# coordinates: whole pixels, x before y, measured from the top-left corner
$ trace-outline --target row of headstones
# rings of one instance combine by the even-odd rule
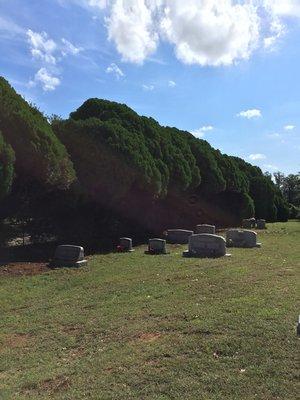
[[[196,226],[196,234],[193,230],[175,229],[170,229],[165,232],[166,239],[155,238],[149,239],[148,246],[148,250],[144,252],[147,254],[167,254],[166,243],[179,244],[188,244],[188,250],[183,252],[183,257],[221,257],[226,255],[226,247],[242,247],[246,248],[261,247],[257,240],[257,235],[255,231],[236,229],[229,229],[226,233],[226,240],[221,236],[215,234],[215,225],[202,224]],[[84,250],[82,246],[62,245],[57,247],[54,257],[51,265],[57,267],[77,267],[86,265],[87,261],[84,257]],[[130,252],[134,251],[131,238],[122,237],[116,251],[123,252]]]
[[[252,218],[248,219],[243,219],[242,222],[242,227],[246,229],[250,229],[254,228],[259,229],[266,229],[266,220],[262,219],[258,219],[256,220],[255,218]]]

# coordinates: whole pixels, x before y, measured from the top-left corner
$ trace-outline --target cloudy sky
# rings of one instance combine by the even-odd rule
[[[28,100],[36,104],[47,114],[58,114],[65,117],[89,97],[98,97],[125,103],[140,114],[154,117],[163,125],[177,126],[207,140],[215,147],[230,155],[237,155],[270,172],[278,170],[292,174],[300,170],[300,0],[55,0],[0,0],[0,73]]]

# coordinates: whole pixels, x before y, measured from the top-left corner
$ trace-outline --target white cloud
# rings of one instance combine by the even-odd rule
[[[300,18],[300,5],[299,0],[266,0],[264,1],[267,7],[270,7],[272,11],[275,15],[289,17],[296,17]]]
[[[64,38],[61,39],[63,46],[61,50],[61,52],[63,56],[72,55],[76,55],[80,53],[83,49],[79,47],[77,47],[70,42]]]
[[[35,86],[39,83],[41,85],[44,91],[51,91],[55,90],[57,86],[59,86],[61,82],[59,78],[55,76],[45,68],[41,68],[35,75],[34,79],[29,82],[29,87]]]
[[[261,160],[266,159],[266,155],[259,153],[255,153],[257,154],[251,154],[248,156],[248,160],[249,159],[253,161]]]
[[[125,76],[125,75],[121,69],[119,68],[117,64],[113,63],[111,63],[106,69],[106,73],[113,74],[114,74],[117,79],[121,79],[120,78]]]
[[[248,110],[242,111],[237,114],[238,117],[241,117],[249,119],[262,117],[261,111],[258,109],[250,109]]]
[[[72,44],[72,43],[63,37],[60,42],[56,43],[53,39],[50,38],[46,32],[35,32],[30,29],[28,29],[26,33],[27,38],[30,48],[30,52],[35,59],[40,62],[40,68],[35,75],[35,78],[28,83],[30,87],[40,84],[44,91],[51,91],[56,89],[56,87],[60,85],[61,81],[56,75],[57,68],[54,66],[62,60],[61,56],[65,57],[69,55],[74,56],[78,55],[83,49]]]
[[[168,85],[170,87],[175,87],[176,86],[176,82],[172,80],[169,80]]]
[[[154,85],[149,85],[143,84],[142,87],[144,90],[149,91],[153,91],[154,89]]]
[[[295,126],[293,125],[286,125],[285,127],[284,125],[284,130],[289,131],[296,129],[295,128]]]
[[[57,46],[55,42],[51,39],[49,39],[46,32],[37,33],[39,32],[34,32],[29,28],[26,33],[30,47],[30,51],[33,57],[41,60],[47,63],[52,64],[56,64],[56,59],[54,55],[55,51],[57,50]]]
[[[191,132],[194,136],[198,138],[202,138],[204,137],[206,132],[212,131],[214,129],[213,126],[209,125],[210,126],[204,126],[198,129],[191,131]]]
[[[109,39],[114,42],[123,60],[140,64],[155,52],[160,42],[165,41],[173,46],[178,59],[187,64],[198,64],[204,66],[230,65],[240,60],[248,59],[256,49],[263,47],[272,50],[287,31],[285,17],[300,17],[300,7],[299,0],[174,0],[67,0],[92,10],[104,10]]]
[[[137,0],[115,0],[112,6],[110,16],[106,18],[106,20],[108,31],[108,38],[115,43],[118,51],[121,54],[124,61],[128,61],[140,64],[150,55],[155,52],[158,42],[158,34],[155,32],[153,19],[151,1]]]

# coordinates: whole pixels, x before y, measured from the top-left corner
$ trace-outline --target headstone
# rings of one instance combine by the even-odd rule
[[[188,250],[182,253],[184,257],[209,257],[213,258],[225,256],[229,256],[229,254],[226,254],[226,244],[225,239],[221,236],[210,234],[196,234],[191,236],[190,235]]]
[[[167,254],[166,244],[166,240],[161,239],[157,238],[152,238],[154,239],[149,239],[148,246],[148,250],[144,252],[146,253],[144,254]]]
[[[256,225],[257,229],[266,229],[266,221],[263,219],[259,219],[256,221]]]
[[[194,233],[194,232],[190,230],[178,229],[169,229],[166,234],[166,238],[168,242],[168,243],[177,244],[187,244],[190,236]]]
[[[117,246],[117,250],[120,252],[130,252],[134,251],[132,247],[132,240],[131,238],[123,237],[119,239],[121,240],[120,241],[119,246]]]
[[[84,259],[84,251],[83,247],[79,246],[69,245],[61,245],[56,248],[54,258],[51,263],[51,266],[56,267],[79,267],[87,265],[87,260]]]
[[[297,327],[297,335],[300,336],[300,315],[299,315]]]
[[[259,247],[262,245],[259,243],[257,243],[257,236],[256,232],[248,230],[233,229],[229,229],[226,233],[226,246],[229,247],[251,248],[255,247]]]
[[[196,226],[196,232],[197,234],[206,233],[211,234],[215,234],[215,227],[214,225],[204,224],[200,224]]]
[[[248,219],[243,219],[242,222],[242,228],[249,229],[250,229],[255,227],[255,218],[252,218]]]

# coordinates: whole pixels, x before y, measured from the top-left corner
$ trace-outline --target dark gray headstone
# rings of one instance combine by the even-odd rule
[[[168,231],[167,229],[167,234],[166,236],[168,243],[177,244],[187,244],[190,236],[194,233],[194,232],[190,230],[178,229],[169,229]]]
[[[134,251],[132,247],[132,240],[131,238],[123,237],[119,239],[121,240],[120,241],[119,250],[125,252],[130,252]]]
[[[215,234],[215,227],[214,225],[204,224],[200,224],[196,226],[196,232],[197,234],[206,233],[211,234]]]
[[[157,238],[152,238],[154,239],[149,239],[148,246],[148,251],[145,251],[146,254],[167,254],[166,244],[166,240]]]
[[[243,219],[242,223],[242,227],[246,229],[251,229],[255,227],[255,218],[252,218],[248,219]]]
[[[259,219],[256,221],[256,225],[257,229],[266,229],[266,223],[265,219]]]
[[[251,248],[256,247],[261,247],[260,243],[257,243],[257,236],[256,232],[248,230],[234,229],[229,229],[226,233],[226,246],[229,247]]]
[[[52,266],[57,267],[78,267],[83,266],[87,264],[87,260],[84,259],[84,251],[83,247],[79,246],[69,245],[61,245],[56,248],[56,249],[53,261],[51,263]]]
[[[183,253],[183,257],[212,257],[210,258],[221,257],[226,255],[226,244],[225,239],[221,236],[210,234],[197,234],[190,236],[188,250]]]

